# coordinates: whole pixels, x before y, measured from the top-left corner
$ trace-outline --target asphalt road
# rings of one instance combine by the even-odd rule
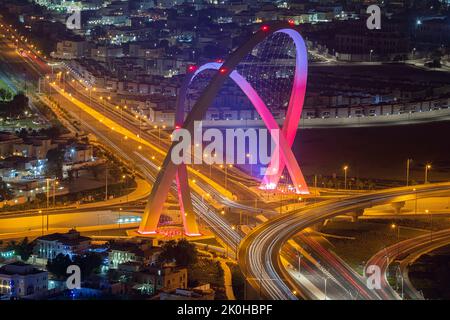
[[[388,247],[377,253],[368,261],[366,265],[375,265],[379,267],[381,271],[381,286],[386,291],[390,291],[392,295],[402,296],[409,299],[420,300],[424,298],[413,286],[409,279],[408,272],[408,267],[422,255],[444,246],[450,244],[450,229],[444,229],[446,230],[435,231],[413,238],[405,240]],[[399,268],[397,271],[397,276],[401,277],[399,290],[400,294],[395,291],[390,285],[387,280],[387,275],[389,266],[396,261]]]
[[[280,258],[283,254],[282,249],[284,244],[298,232],[319,222],[332,217],[375,205],[409,200],[435,195],[449,194],[450,190],[450,183],[442,183],[417,186],[415,188],[405,187],[379,191],[363,195],[350,197],[339,200],[331,200],[311,206],[303,210],[293,211],[275,218],[259,226],[246,236],[240,245],[238,253],[238,260],[244,274],[254,288],[262,287],[261,291],[264,297],[275,299],[294,299],[298,298],[292,293],[303,291],[296,280],[292,278],[280,262]],[[322,261],[329,259],[326,255],[322,257]],[[361,291],[361,296],[365,295]]]

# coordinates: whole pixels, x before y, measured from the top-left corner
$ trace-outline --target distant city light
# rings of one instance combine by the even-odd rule
[[[193,65],[189,65],[188,67],[188,71],[191,72],[193,72],[197,70],[197,66]]]

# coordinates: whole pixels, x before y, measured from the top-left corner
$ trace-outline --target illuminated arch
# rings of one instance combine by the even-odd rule
[[[266,105],[251,86],[235,69],[242,59],[259,43],[269,36],[275,33],[286,33],[294,41],[296,49],[296,64],[293,84],[285,121],[278,140],[279,145],[275,147],[274,155],[278,156],[279,161],[272,161],[263,180],[262,188],[275,188],[285,167],[286,166],[298,193],[309,193],[305,180],[291,149],[296,133],[300,119],[306,90],[307,72],[307,53],[304,41],[300,34],[289,24],[284,22],[278,22],[268,26],[263,26],[260,31],[256,32],[247,43],[238,48],[225,63],[212,63],[204,65],[188,76],[180,89],[177,105],[175,124],[177,128],[184,128],[193,134],[194,126],[194,121],[198,121],[203,119],[209,106],[229,75],[248,97],[259,114],[268,129],[280,129]],[[186,235],[198,235],[199,231],[196,222],[189,189],[186,166],[184,164],[176,165],[171,161],[170,157],[174,142],[169,150],[157,177],[146,207],[142,221],[138,232],[142,234],[152,234],[156,232],[161,212],[172,182],[174,178],[176,179],[181,212]],[[197,74],[206,69],[213,69],[218,70],[197,101],[184,121],[184,104],[187,88],[190,82]]]

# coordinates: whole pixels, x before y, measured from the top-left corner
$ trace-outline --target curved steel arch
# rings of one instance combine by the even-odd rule
[[[245,44],[236,50],[224,64],[214,63],[205,64],[185,79],[178,97],[175,122],[177,129],[182,127],[192,133],[194,129],[194,121],[203,119],[209,106],[212,102],[228,76],[234,80],[247,96],[255,107],[268,129],[280,129],[266,105],[249,83],[234,69],[242,59],[248,53],[259,43],[272,34],[280,32],[289,35],[295,43],[296,51],[296,65],[291,95],[285,121],[274,153],[276,156],[281,155],[278,161],[272,161],[267,172],[273,174],[266,174],[263,180],[263,187],[270,188],[276,186],[283,170],[286,165],[298,193],[309,193],[306,183],[296,160],[291,150],[291,146],[294,140],[302,110],[306,88],[307,72],[307,53],[304,41],[300,34],[287,23],[283,22],[277,22],[259,31]],[[142,234],[152,234],[156,232],[162,208],[174,177],[176,178],[180,206],[186,235],[198,235],[199,231],[195,219],[187,177],[187,172],[185,164],[175,165],[170,159],[171,152],[175,144],[172,144],[157,177],[146,207],[142,221],[138,232]],[[197,74],[206,69],[221,70],[213,78],[204,91],[183,123],[185,98],[188,85]]]

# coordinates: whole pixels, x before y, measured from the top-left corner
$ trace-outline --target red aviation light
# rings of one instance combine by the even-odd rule
[[[195,65],[189,65],[187,69],[189,73],[190,72],[193,72],[197,70],[197,66]]]
[[[224,74],[226,73],[228,69],[224,67],[222,67],[219,69],[219,73]]]
[[[262,27],[261,25],[261,30],[265,32],[269,31],[269,29],[270,29],[268,25],[263,25]]]

